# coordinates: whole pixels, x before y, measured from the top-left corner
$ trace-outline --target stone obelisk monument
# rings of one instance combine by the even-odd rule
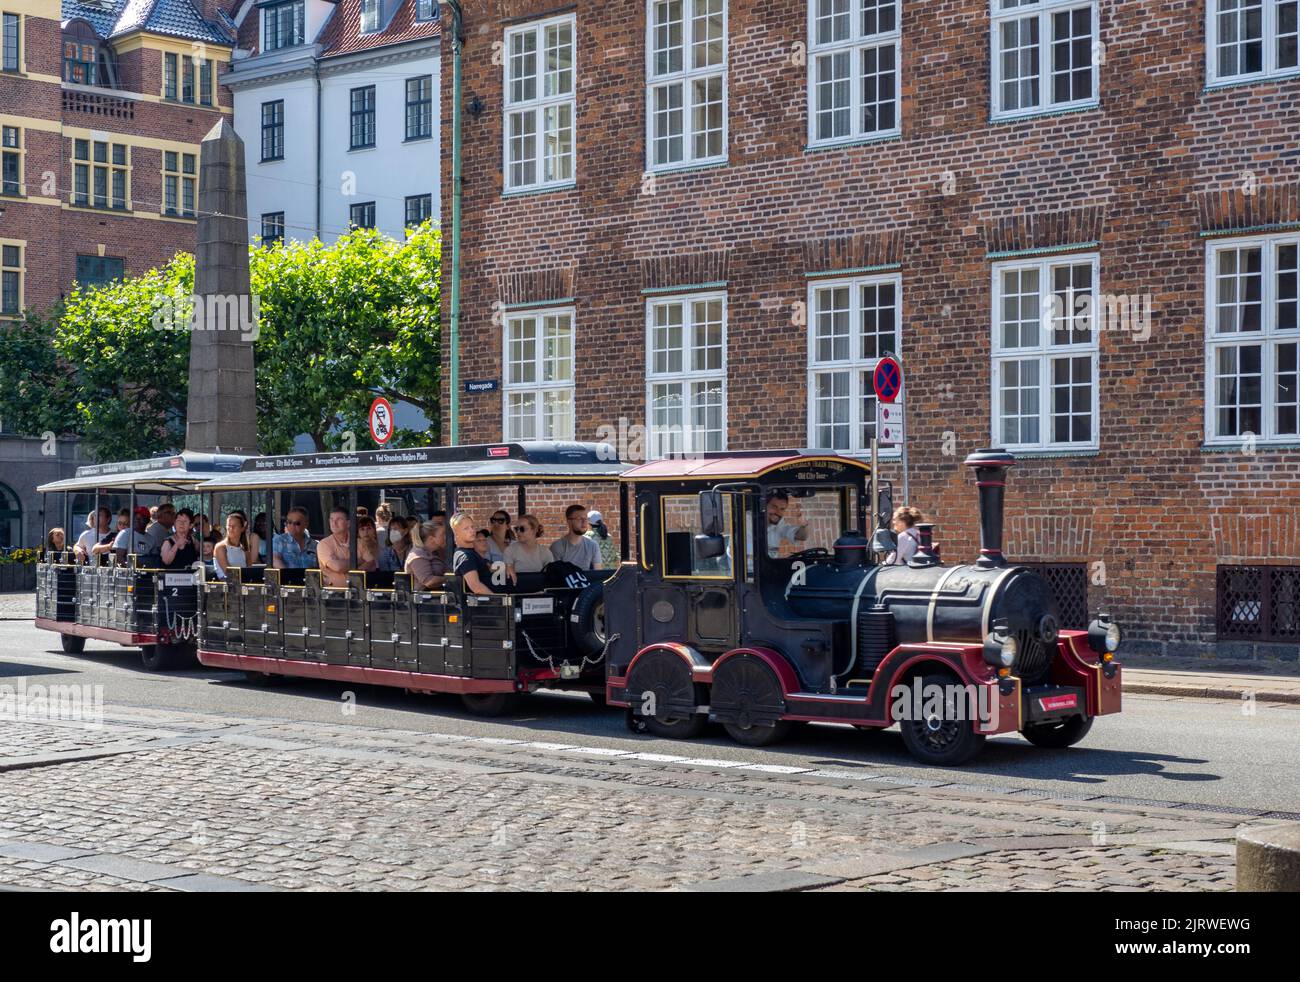
[[[244,144],[224,116],[203,139],[200,152],[194,311],[191,336],[186,446],[188,450],[256,455],[257,443],[253,342],[257,332],[257,305],[250,290]]]

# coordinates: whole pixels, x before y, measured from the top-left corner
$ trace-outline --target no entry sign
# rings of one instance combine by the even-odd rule
[[[384,397],[377,397],[371,405],[368,416],[370,434],[375,441],[382,446],[390,440],[393,434],[394,424],[392,406]]]
[[[873,373],[873,385],[876,397],[881,403],[893,403],[897,398],[902,388],[903,380],[901,365],[895,358],[887,356],[880,359]]]

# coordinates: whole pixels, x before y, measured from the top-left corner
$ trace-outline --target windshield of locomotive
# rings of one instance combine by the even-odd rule
[[[841,515],[841,488],[825,488],[821,489],[773,489],[764,498],[764,525],[766,532],[765,548],[769,558],[781,559],[810,550],[831,551],[834,543],[844,531]],[[849,515],[856,515],[856,496],[851,490]]]

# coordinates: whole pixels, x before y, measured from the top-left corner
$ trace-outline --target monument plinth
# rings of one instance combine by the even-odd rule
[[[196,261],[190,358],[186,448],[197,451],[256,455],[257,439],[253,342],[257,334],[258,305],[251,293],[248,262],[248,239],[244,144],[224,116],[203,139],[200,150]]]

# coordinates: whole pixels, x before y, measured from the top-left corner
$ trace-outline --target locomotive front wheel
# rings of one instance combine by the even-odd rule
[[[518,707],[519,697],[513,693],[467,693],[460,696],[466,709],[472,714],[487,717],[497,717],[511,713]]]
[[[965,762],[979,752],[985,741],[984,735],[976,733],[974,727],[976,721],[969,719],[963,699],[958,694],[960,687],[954,677],[947,675],[933,675],[922,678],[922,691],[927,692],[931,686],[937,686],[946,692],[940,707],[927,706],[920,719],[902,719],[899,724],[905,745],[914,758],[926,765],[954,766]]]
[[[62,651],[69,653],[83,653],[85,646],[85,638],[80,636],[68,634],[60,634]]]
[[[726,661],[715,674],[709,701],[723,719],[723,726],[732,739],[745,746],[760,747],[778,743],[788,736],[792,728],[790,722],[779,718],[784,710],[784,694],[778,679],[764,663],[746,654]]]
[[[700,703],[699,694],[689,669],[679,657],[662,649],[649,652],[638,660],[627,681],[634,723],[649,733],[662,738],[675,739],[689,739],[699,736],[705,728],[707,716],[694,710]]]
[[[1025,727],[1023,734],[1027,740],[1037,747],[1049,749],[1062,749],[1067,748],[1081,741],[1091,729],[1094,718],[1080,715],[1054,722]]]

